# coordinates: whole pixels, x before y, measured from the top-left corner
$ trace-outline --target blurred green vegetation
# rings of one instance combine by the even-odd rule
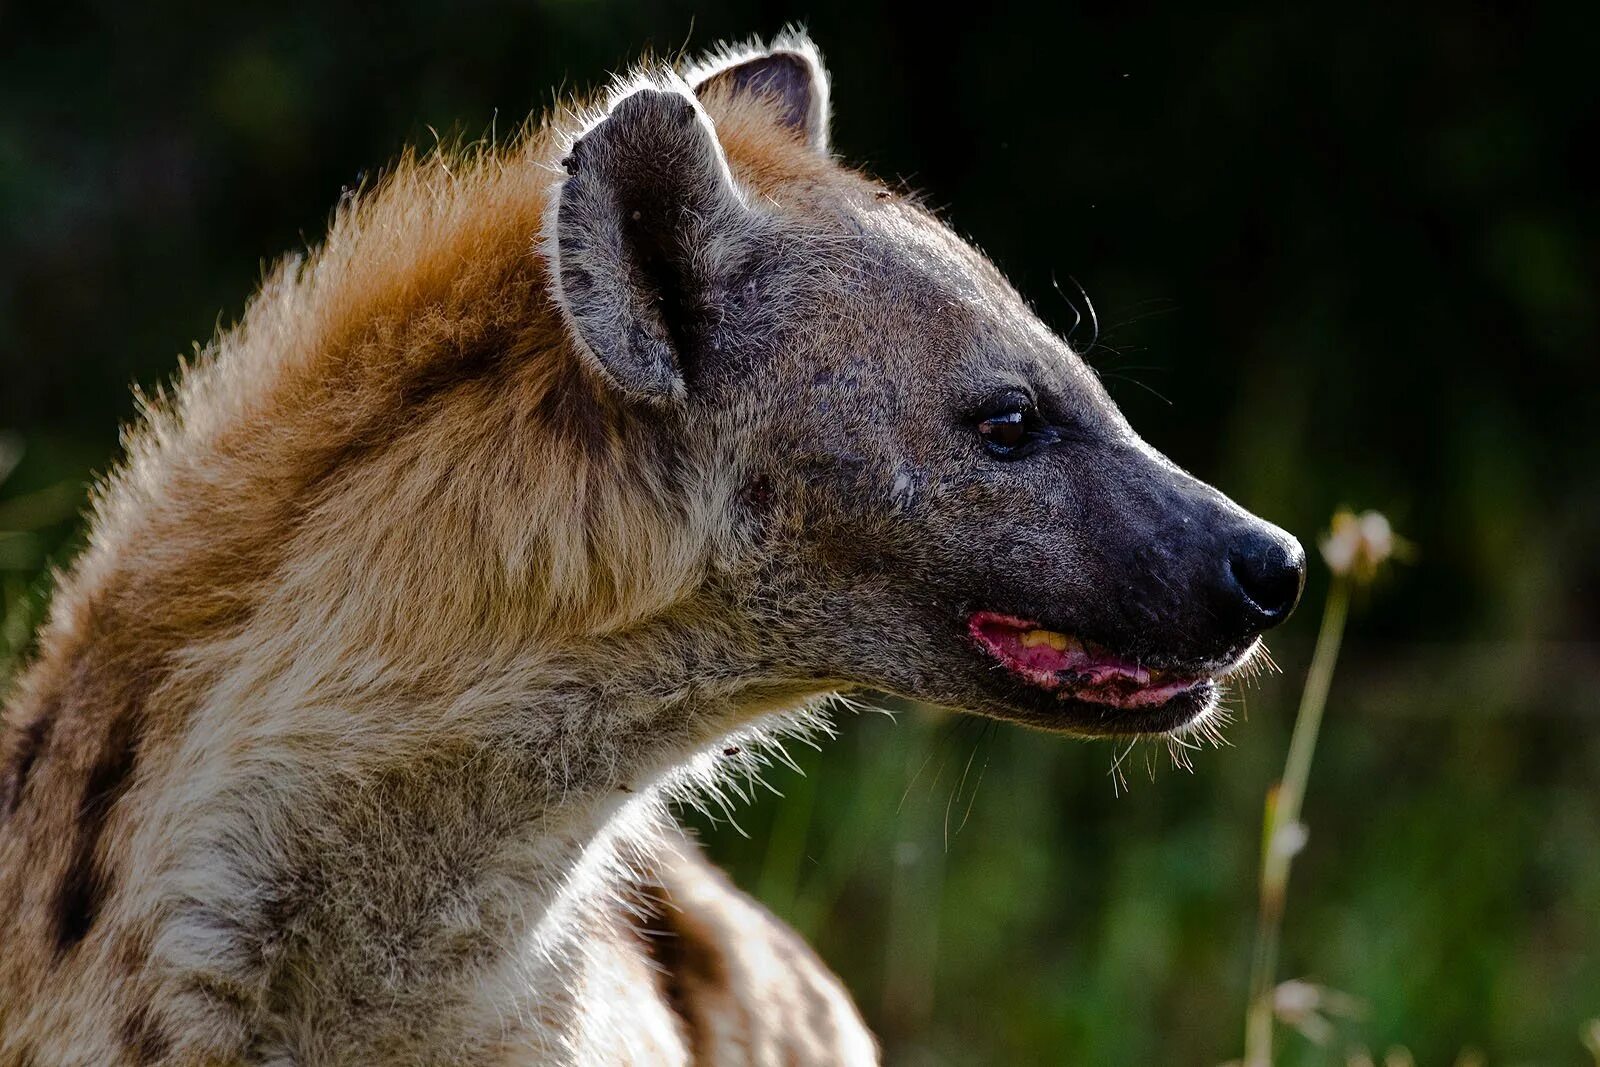
[[[1063,332],[1075,327],[1075,278],[1093,299],[1101,330],[1089,355],[1141,431],[1178,461],[1309,541],[1338,503],[1381,507],[1421,549],[1354,617],[1304,814],[1312,832],[1290,888],[1283,967],[1366,1002],[1325,1051],[1289,1036],[1283,1063],[1343,1063],[1347,1046],[1406,1044],[1426,1066],[1478,1049],[1494,1064],[1587,1063],[1577,1031],[1600,1010],[1600,221],[1594,6],[1556,3],[1518,10],[1450,5],[1248,5],[1233,12],[1033,3],[949,22],[868,0],[782,4],[397,1],[386,5],[25,5],[0,12],[0,676],[41,614],[47,566],[71,558],[85,485],[112,457],[132,384],[161,381],[183,349],[238,313],[265,260],[316,239],[338,194],[432,131],[508,129],[559,86],[590,86],[649,46],[665,54],[806,19],[834,70],[837,148],[884,177],[905,177],[989,251]],[[1325,581],[1316,571],[1305,609],[1272,646],[1285,671],[1238,696],[1227,750],[1197,754],[1193,773],[1172,770],[1161,748],[1131,752],[1118,788],[1112,750],[919,709],[840,719],[841,738],[770,778],[781,791],[705,834],[736,877],[802,930],[847,979],[896,1063],[1213,1064],[1239,1055],[1263,793],[1278,771]]]

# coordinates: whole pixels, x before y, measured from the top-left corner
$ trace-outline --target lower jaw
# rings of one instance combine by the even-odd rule
[[[1216,705],[1219,694],[1218,684],[1209,680],[1193,684],[1163,701],[1133,705],[1116,705],[1084,699],[1068,691],[1051,692],[1032,685],[1019,685],[1018,701],[1011,702],[1011,713],[1002,715],[1045,730],[1095,736],[1125,736],[1163,734],[1182,729],[1208,714]]]
[[[1033,672],[1017,671],[1024,679],[1045,692],[1052,693],[1060,700],[1067,700],[1103,707],[1109,711],[1158,708],[1211,685],[1210,679],[1203,678],[1178,679],[1162,683],[1141,685],[1119,684],[1115,681],[1076,685],[1052,675],[1034,677]]]

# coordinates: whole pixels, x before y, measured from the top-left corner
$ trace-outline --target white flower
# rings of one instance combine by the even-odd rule
[[[1395,554],[1399,543],[1386,516],[1371,510],[1359,515],[1347,510],[1341,510],[1334,515],[1329,531],[1319,542],[1326,563],[1336,576],[1348,576],[1360,584],[1371,583],[1383,563]]]

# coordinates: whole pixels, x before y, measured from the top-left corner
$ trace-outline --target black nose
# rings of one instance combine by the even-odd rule
[[[1297,605],[1305,580],[1305,554],[1295,539],[1273,527],[1255,528],[1236,538],[1231,548],[1228,561],[1228,573],[1250,629],[1259,630],[1274,626],[1285,620]]]

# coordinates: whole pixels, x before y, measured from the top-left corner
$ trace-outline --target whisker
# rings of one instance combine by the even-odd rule
[[[1135,378],[1107,370],[1100,371],[1103,376],[1128,382],[1143,389],[1169,406],[1175,406],[1171,400],[1153,387]]]
[[[1121,753],[1114,756],[1109,775],[1113,778],[1114,796],[1121,796],[1130,789],[1122,767],[1124,761],[1137,745],[1140,738],[1135,737]]]
[[[952,808],[963,792],[971,767],[977,753],[977,747],[973,746],[965,765],[960,779],[947,802],[944,814],[943,835],[945,852],[949,851],[950,827],[950,816]]]

